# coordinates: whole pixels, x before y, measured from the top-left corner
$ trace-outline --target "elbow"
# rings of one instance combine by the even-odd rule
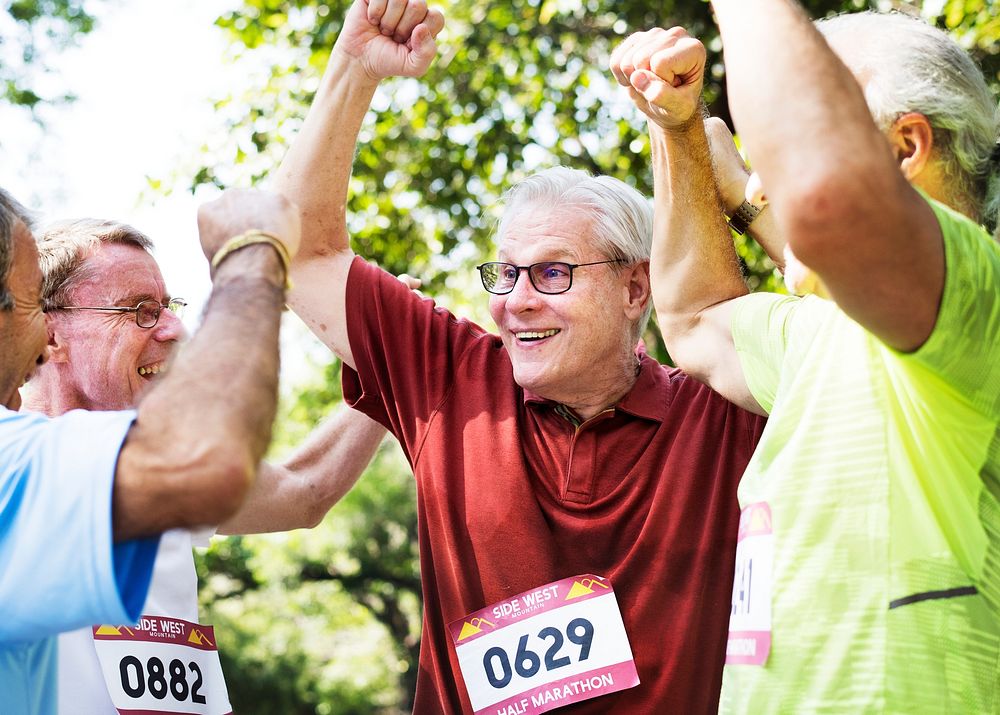
[[[317,508],[310,507],[307,508],[307,509],[300,524],[292,528],[297,528],[314,529],[322,523],[328,511]]]
[[[200,505],[191,513],[192,521],[191,526],[218,525],[233,517],[241,507],[256,477],[257,465],[245,450],[229,449],[220,454],[217,450],[208,462],[187,480],[190,485],[194,503]]]
[[[691,349],[692,345],[691,334],[694,328],[695,319],[691,316],[674,316],[674,319],[658,319],[661,335],[667,352],[674,365],[691,375],[697,370],[698,362],[693,357]]]
[[[778,210],[778,218],[789,248],[802,263],[814,270],[821,271],[830,258],[834,258],[845,249],[845,241],[858,235],[857,231],[863,231],[863,223],[873,204],[872,198],[886,195],[887,188],[878,186],[857,176],[844,176],[842,172],[821,172],[800,180],[786,195],[774,200],[772,208]]]
[[[314,487],[307,489],[301,498],[302,507],[298,515],[298,523],[290,528],[299,528],[314,529],[322,523],[333,506],[340,501],[345,492],[340,490],[330,493],[325,493]]]

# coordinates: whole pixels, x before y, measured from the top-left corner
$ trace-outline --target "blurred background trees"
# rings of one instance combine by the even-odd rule
[[[707,2],[700,0],[505,0],[436,0],[448,18],[437,60],[424,79],[384,82],[365,123],[355,164],[348,209],[355,250],[393,272],[421,276],[425,292],[456,312],[490,325],[474,265],[493,254],[488,243],[497,200],[506,186],[538,169],[558,163],[612,175],[651,195],[649,152],[643,121],[605,70],[611,49],[628,33],[658,25],[682,25],[704,40],[710,52],[705,98],[713,114],[729,120],[721,48]],[[413,481],[405,459],[390,438],[360,482],[317,529],[269,536],[218,539],[198,557],[204,622],[215,624],[235,713],[289,714],[406,713],[412,700],[420,638],[420,594]],[[216,102],[221,131],[211,134],[200,151],[179,159],[177,175],[161,183],[181,189],[266,182],[301,124],[349,4],[347,0],[238,0],[216,22],[231,42],[229,60],[245,68],[246,83]],[[0,26],[0,83],[5,101],[28,108],[70,96],[45,74],[45,52],[55,52],[94,27],[85,0],[12,0]],[[996,0],[927,0],[919,1],[807,0],[804,4],[814,16],[878,7],[917,12],[948,31],[980,61],[994,90],[1000,94],[1000,9]],[[313,342],[295,337],[296,349],[285,351],[285,362],[312,361],[312,377],[285,392],[272,455],[277,458],[300,441],[320,418],[340,406],[339,364]],[[737,241],[751,286],[780,289],[770,264],[751,242]],[[651,351],[668,360],[659,337],[652,331],[645,339]]]
[[[84,0],[13,0],[6,4],[7,16],[0,16],[0,97],[3,101],[32,110],[40,103],[64,101],[73,97],[49,76],[46,58],[60,51],[94,28],[94,17],[86,11]]]

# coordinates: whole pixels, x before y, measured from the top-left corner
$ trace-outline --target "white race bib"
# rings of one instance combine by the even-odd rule
[[[487,607],[448,625],[475,715],[530,715],[637,686],[639,682],[628,638],[613,589],[607,580],[593,575],[582,575],[550,583]]]
[[[758,502],[747,506],[741,512],[733,589],[731,615],[727,647],[726,664],[764,665],[768,659],[771,643],[771,591],[774,547],[771,513],[768,503]]]
[[[122,715],[136,712],[209,715],[233,715],[229,701],[212,627],[164,616],[143,615],[137,626],[93,626],[95,646],[112,702]]]

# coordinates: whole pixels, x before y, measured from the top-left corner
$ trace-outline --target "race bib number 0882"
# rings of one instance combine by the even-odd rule
[[[201,715],[232,715],[212,627],[164,616],[143,615],[136,626],[97,626],[93,628],[95,646],[111,699],[119,713],[161,713]]]

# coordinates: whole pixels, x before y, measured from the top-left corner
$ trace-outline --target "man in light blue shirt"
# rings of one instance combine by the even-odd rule
[[[98,614],[115,614],[116,622],[134,622],[144,601],[159,538],[149,537],[112,544],[111,493],[118,453],[135,416],[129,412],[92,413],[77,411],[57,420],[0,409],[0,452],[3,456],[3,478],[0,484],[0,644],[0,710],[16,712],[52,711],[55,692],[49,679],[55,670],[44,665],[52,662],[56,639],[36,636],[78,623],[91,623]],[[45,677],[32,677],[45,667]]]
[[[171,370],[134,411],[97,413],[74,411],[55,419],[13,412],[21,406],[19,388],[46,359],[48,336],[40,302],[41,275],[27,211],[0,188],[0,588],[0,713],[55,713],[55,633],[97,622],[128,622],[137,618],[146,596],[160,533],[167,529],[220,523],[235,513],[254,480],[259,462],[269,440],[276,402],[279,318],[284,303],[288,264],[299,245],[298,209],[280,196],[253,192],[228,192],[199,211],[200,240],[213,268],[213,290],[201,328]],[[123,316],[136,308],[126,305],[110,307],[109,315]]]

